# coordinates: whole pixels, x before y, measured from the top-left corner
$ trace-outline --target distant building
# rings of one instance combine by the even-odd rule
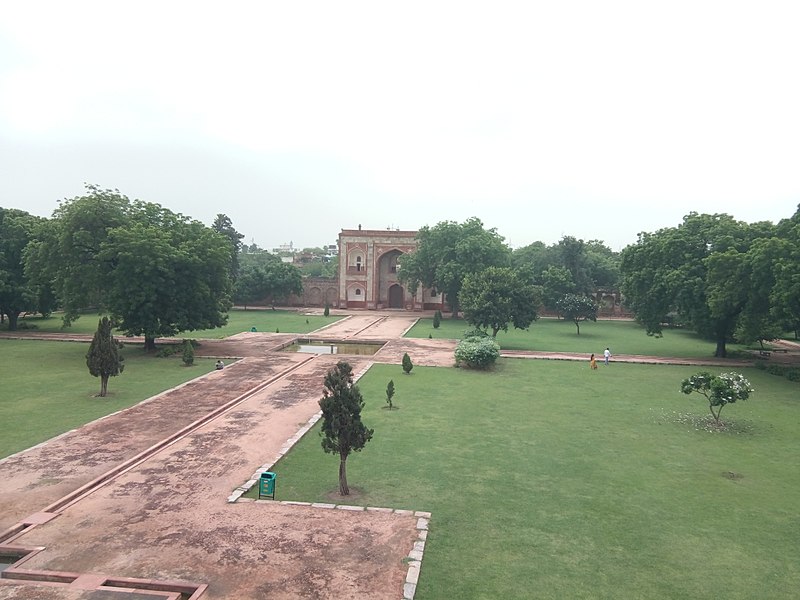
[[[430,310],[443,308],[443,294],[432,294],[429,290],[421,288],[413,295],[398,279],[398,257],[417,248],[416,231],[382,230],[363,230],[359,225],[359,229],[349,230],[343,229],[339,235],[336,253],[340,259],[336,278],[305,278],[303,298],[292,298],[291,303],[296,305],[323,306],[327,303],[330,307],[376,310],[385,309]]]

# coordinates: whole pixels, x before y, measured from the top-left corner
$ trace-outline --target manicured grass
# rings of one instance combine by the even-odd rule
[[[255,328],[261,332],[274,332],[278,330],[284,333],[307,333],[339,320],[341,316],[306,315],[299,312],[286,310],[234,309],[228,313],[228,322],[224,327],[206,330],[201,330],[181,333],[178,337],[202,339],[203,338],[220,339]],[[67,328],[62,328],[62,316],[57,313],[47,318],[37,317],[29,317],[19,321],[28,325],[35,326],[34,332],[91,334],[95,332],[100,314],[85,314],[75,321]],[[25,334],[31,330],[21,330]]]
[[[800,585],[797,507],[800,500],[800,471],[797,466],[800,407],[797,384],[752,369],[744,370],[757,390],[748,402],[726,407],[721,416],[733,424],[731,432],[709,432],[690,423],[708,413],[702,398],[681,395],[678,383],[698,368],[660,365],[613,364],[593,372],[582,362],[502,359],[492,374],[447,368],[415,368],[411,376],[403,375],[399,366],[374,365],[358,384],[366,400],[363,421],[375,430],[374,440],[348,460],[348,478],[353,494],[344,500],[336,495],[338,457],[322,453],[316,427],[276,467],[277,498],[429,510],[433,515],[416,599],[427,600],[446,598],[795,598]],[[384,410],[387,380],[395,380],[397,411]]]
[[[89,343],[37,341],[0,339],[0,364],[4,364],[0,402],[0,458],[14,453],[105,415],[127,407],[214,369],[214,360],[197,358],[193,367],[184,367],[179,357],[157,358],[143,354],[141,347],[124,347],[125,367],[123,373],[109,380],[109,395],[105,398],[94,397],[100,390],[99,379],[90,375],[84,361]]]
[[[502,349],[567,352],[594,353],[601,357],[604,349],[608,346],[614,354],[708,358],[714,355],[715,344],[698,336],[691,331],[680,329],[665,329],[662,338],[647,336],[644,329],[634,321],[608,320],[581,323],[579,336],[573,322],[548,318],[543,318],[531,325],[528,331],[509,328],[508,332],[498,332],[497,340]],[[472,327],[464,320],[443,319],[438,329],[433,329],[433,319],[427,318],[421,320],[407,333],[407,337],[428,338],[429,334],[435,339],[460,339],[465,331]],[[728,352],[744,348],[736,344],[727,344]]]

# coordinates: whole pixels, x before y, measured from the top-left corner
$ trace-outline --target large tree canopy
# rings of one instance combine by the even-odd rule
[[[43,290],[34,284],[25,273],[23,256],[26,247],[33,238],[37,229],[44,220],[19,210],[0,208],[0,313],[8,316],[8,326],[10,331],[16,330],[19,315],[23,312],[36,311],[47,313],[52,309],[49,300],[48,287]]]
[[[796,339],[800,333],[800,205],[797,211],[790,219],[782,220],[777,227],[777,233],[781,247],[773,261],[775,284],[770,296],[770,307],[772,314],[784,330],[794,330]]]
[[[512,269],[508,267],[490,267],[477,273],[471,273],[466,276],[460,293],[461,303],[466,321],[477,327],[491,329],[493,339],[500,330],[507,331],[510,322],[515,328],[526,329],[538,316],[536,310],[540,303],[538,290]]]
[[[564,267],[554,266],[550,266],[540,274],[538,279],[542,292],[542,303],[546,309],[553,311],[558,311],[558,303],[565,295],[574,293],[576,288],[570,271]]]
[[[155,337],[224,325],[230,305],[230,247],[227,238],[198,222],[153,203],[130,200],[117,192],[88,186],[87,195],[63,202],[48,225],[41,239],[30,247],[27,265],[38,279],[52,282],[56,294],[65,312],[65,323],[77,317],[82,309],[92,307],[106,311],[117,323],[119,329],[128,335],[144,335],[146,349],[153,349]]]
[[[586,241],[570,236],[564,236],[559,242],[547,247],[540,241],[515,250],[512,258],[514,267],[529,274],[530,281],[543,287],[545,307],[555,311],[555,302],[567,293],[589,294],[599,289],[616,289],[619,284],[619,255],[614,252],[601,241],[597,240]]]
[[[769,224],[760,223],[748,225],[724,214],[711,215],[690,213],[678,227],[662,229],[653,234],[641,233],[637,243],[624,249],[622,253],[623,292],[627,306],[632,309],[649,334],[660,335],[667,315],[673,313],[699,333],[715,340],[717,345],[715,356],[726,357],[726,344],[732,337],[748,304],[756,301],[755,289],[751,284],[753,274],[751,248],[757,247],[754,240],[763,239],[772,233]]]
[[[234,299],[237,304],[247,305],[255,302],[266,301],[274,305],[276,301],[283,300],[292,294],[300,295],[303,291],[302,277],[299,269],[292,264],[285,263],[276,255],[264,254],[263,259],[257,263],[249,262],[243,265],[234,287]]]
[[[42,285],[50,284],[61,308],[64,312],[64,321],[66,325],[79,316],[81,309],[88,307],[104,307],[105,277],[108,269],[100,263],[99,255],[110,231],[116,228],[126,226],[129,222],[130,200],[115,190],[102,190],[95,186],[88,185],[86,196],[61,201],[53,216],[41,230],[37,240],[31,243],[25,252],[26,270],[32,279]]]
[[[455,317],[458,313],[460,301],[459,296],[466,274],[479,272],[491,266],[505,267],[510,265],[510,250],[495,229],[485,229],[480,219],[474,217],[461,224],[451,221],[444,221],[431,228],[427,226],[420,229],[417,236],[418,246],[414,252],[402,256],[398,278],[414,292],[420,284],[435,291],[444,293]]]
[[[241,240],[245,237],[235,229],[231,220],[227,215],[221,213],[216,215],[215,219],[211,227],[215,231],[228,239],[230,246],[231,263],[230,268],[231,277],[234,279],[238,276],[239,268],[239,255],[242,248]]]

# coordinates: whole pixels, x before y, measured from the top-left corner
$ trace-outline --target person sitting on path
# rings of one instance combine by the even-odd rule
[[[605,365],[608,365],[611,354],[609,347],[607,347],[604,351],[604,361]]]
[[[594,370],[598,368],[596,362],[594,353],[592,353],[590,359],[590,369]]]
[[[216,363],[216,370],[221,370],[224,368],[224,364],[222,360],[218,360]]]

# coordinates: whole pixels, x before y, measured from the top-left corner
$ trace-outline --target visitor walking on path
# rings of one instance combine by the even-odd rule
[[[609,347],[607,347],[604,351],[604,361],[605,365],[608,365],[610,360],[611,354]]]
[[[594,353],[592,353],[590,359],[590,369],[595,370],[598,368],[596,362]]]

